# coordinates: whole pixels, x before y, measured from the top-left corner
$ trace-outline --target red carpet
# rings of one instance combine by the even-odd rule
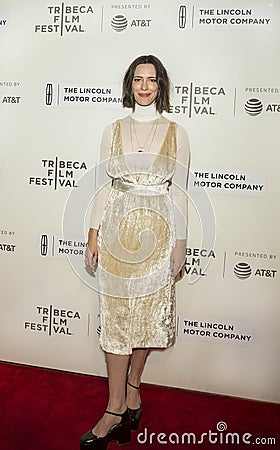
[[[93,425],[104,411],[107,395],[107,383],[106,379],[51,370],[17,365],[0,362],[0,450],[79,450],[79,437]],[[133,433],[132,443],[120,448],[133,450],[150,449],[189,448],[196,449],[243,449],[254,448],[267,449],[280,448],[280,405],[198,393],[175,389],[171,389],[142,384],[141,391],[144,413],[140,429],[138,433]],[[187,436],[184,444],[177,444],[176,438],[181,440],[183,433],[193,433],[197,444],[188,444]],[[231,444],[231,437],[226,433],[235,433],[235,444]],[[111,443],[109,450],[119,449],[117,443]],[[137,435],[147,428],[147,435],[139,434],[141,444],[137,440]],[[244,440],[252,444],[241,443],[244,433],[249,433],[253,436],[246,435]],[[276,443],[269,444],[268,438],[274,438]],[[219,422],[225,422],[225,425],[220,424],[220,431],[216,430]],[[227,426],[227,431],[222,431],[222,426]],[[207,436],[201,437],[202,433],[207,433]],[[262,441],[255,440],[262,437]]]

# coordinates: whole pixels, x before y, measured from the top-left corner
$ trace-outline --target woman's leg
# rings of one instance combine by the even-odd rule
[[[118,355],[110,353],[105,353],[107,366],[109,386],[109,398],[106,410],[117,413],[122,413],[127,409],[126,400],[126,382],[128,366],[130,355]],[[121,418],[107,414],[104,414],[93,430],[93,434],[102,437],[106,435],[112,427],[114,425],[120,422]]]
[[[144,369],[145,363],[148,355],[149,349],[135,349],[131,355],[130,364],[130,369],[128,377],[128,382],[135,386],[140,386],[141,380],[141,376]],[[132,409],[136,409],[140,407],[140,402],[139,391],[135,389],[128,385],[127,386],[127,394],[126,403],[128,407]]]

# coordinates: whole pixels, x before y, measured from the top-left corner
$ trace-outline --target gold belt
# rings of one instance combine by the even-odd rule
[[[131,194],[138,195],[146,195],[148,196],[163,195],[168,193],[169,182],[167,181],[163,183],[154,185],[146,185],[136,184],[125,182],[119,179],[115,179],[112,184],[113,188],[117,189],[123,192],[130,192]]]

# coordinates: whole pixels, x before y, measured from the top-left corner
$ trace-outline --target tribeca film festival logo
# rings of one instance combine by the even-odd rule
[[[68,5],[62,2],[60,6],[48,6],[47,8],[49,16],[51,23],[47,24],[35,24],[34,29],[35,33],[56,33],[62,37],[64,34],[75,33],[83,33],[87,31],[82,24],[82,20],[85,16],[94,14],[93,6],[89,5],[80,5],[78,6]]]
[[[45,333],[51,336],[54,334],[73,336],[73,333],[70,328],[70,321],[75,321],[81,319],[80,313],[77,311],[56,308],[52,305],[48,306],[50,307],[37,306],[36,309],[40,321],[33,321],[35,322],[27,321],[24,322],[24,329],[32,331]]]
[[[206,276],[206,272],[202,267],[202,259],[208,258],[206,259],[210,260],[216,258],[216,256],[214,250],[212,249],[209,250],[207,249],[192,248],[188,247],[186,250],[186,254],[185,269],[187,275],[191,275]]]
[[[274,95],[279,93],[279,88],[263,87],[246,87],[243,91],[247,94],[260,94],[262,95],[262,99],[256,97],[252,97],[246,100],[244,105],[244,109],[247,114],[251,116],[257,116],[263,113],[280,113],[280,101],[272,102],[268,100],[269,95]],[[266,94],[266,100],[264,97]]]
[[[46,186],[53,187],[55,191],[59,188],[78,188],[77,180],[75,179],[76,173],[87,170],[86,162],[75,161],[63,160],[56,156],[55,159],[45,159],[41,160],[43,169],[45,170],[45,176],[41,177],[29,176],[29,185]]]
[[[227,431],[229,425],[224,421],[219,421],[216,426],[217,431],[209,430],[200,434],[189,431],[181,433],[172,432],[170,433],[163,433],[165,432],[156,433],[148,430],[148,428],[144,428],[143,432],[138,433],[137,440],[139,444],[160,444],[164,445],[169,444],[191,444],[195,445],[198,444],[213,444],[234,445],[238,445],[243,443],[247,445],[276,445],[276,437],[266,437],[262,436],[254,437],[251,433],[247,432],[241,434],[237,432],[231,432]]]
[[[220,86],[202,86],[196,85],[192,82],[188,85],[174,85],[174,100],[172,105],[169,110],[169,113],[176,113],[187,114],[190,119],[193,115],[216,116],[217,114],[212,104],[213,100],[220,97],[223,98],[227,95],[224,88]]]

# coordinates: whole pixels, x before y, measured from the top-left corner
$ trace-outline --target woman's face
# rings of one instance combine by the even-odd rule
[[[157,96],[158,90],[158,86],[156,78],[156,70],[153,64],[141,64],[136,67],[134,74],[134,77],[132,83],[132,90],[136,103],[142,106],[148,106],[152,104],[155,100]]]

